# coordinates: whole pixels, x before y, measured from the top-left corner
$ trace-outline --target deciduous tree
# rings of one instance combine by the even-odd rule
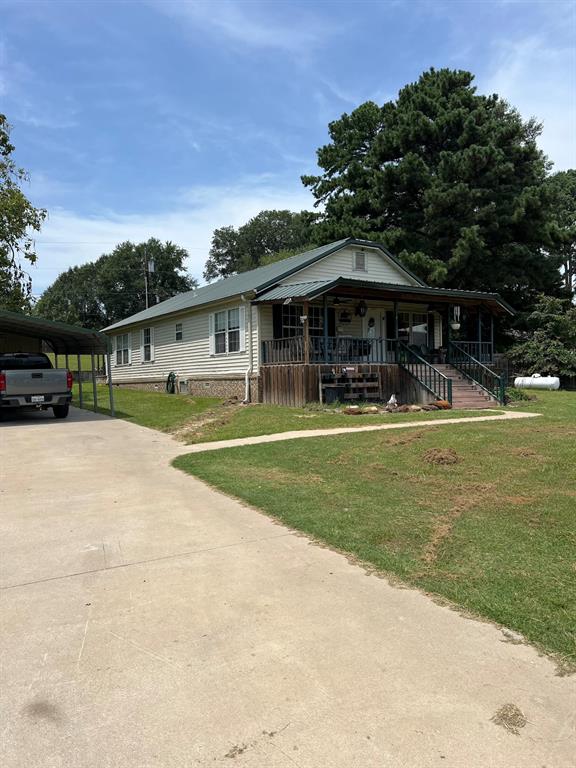
[[[27,266],[35,263],[37,258],[32,237],[30,231],[39,231],[42,223],[47,215],[45,210],[34,207],[22,192],[21,186],[28,178],[26,171],[17,166],[13,158],[14,146],[10,140],[10,128],[5,115],[0,114],[0,306],[5,309],[27,312],[30,308],[31,280],[26,270]]]
[[[72,268],[63,273],[44,293],[36,305],[35,312],[47,318],[96,327],[103,327],[143,310],[146,306],[146,280],[148,284],[148,304],[152,305],[178,294],[193,289],[198,281],[186,274],[184,263],[188,255],[184,249],[170,242],[162,243],[154,237],[144,243],[136,244],[127,241],[120,244],[109,254],[102,255],[96,262]],[[150,271],[148,267],[150,261],[154,262],[154,270]]]
[[[316,214],[305,211],[295,213],[288,210],[270,210],[262,212],[237,229],[231,226],[222,227],[214,230],[209,257],[205,265],[204,276],[207,281],[252,269],[274,260],[276,255],[282,252],[294,252],[298,250],[304,250],[313,243]]]

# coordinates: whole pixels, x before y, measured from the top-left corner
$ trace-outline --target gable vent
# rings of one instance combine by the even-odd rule
[[[360,271],[367,272],[366,265],[366,254],[363,252],[354,252],[354,271]]]

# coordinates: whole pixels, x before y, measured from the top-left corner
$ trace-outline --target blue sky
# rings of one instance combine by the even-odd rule
[[[315,150],[327,140],[327,123],[371,98],[381,104],[430,66],[468,69],[476,74],[479,91],[500,93],[528,117],[533,115],[545,123],[541,144],[558,170],[576,166],[576,5],[572,2],[420,0],[292,2],[175,2],[171,0],[79,2],[0,0],[0,108],[12,123],[18,162],[30,171],[29,197],[49,211],[49,218],[37,240],[39,265],[31,271],[37,295],[65,268],[97,257],[124,239],[139,241],[151,235],[172,240],[188,249],[190,273],[200,277],[214,227],[242,223],[263,208],[311,209],[313,201],[300,182],[300,174],[315,171]]]

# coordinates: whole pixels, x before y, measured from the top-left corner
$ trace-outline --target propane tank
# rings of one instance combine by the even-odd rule
[[[540,374],[536,373],[529,377],[518,377],[514,379],[514,388],[533,389],[558,390],[560,386],[560,381],[558,377],[548,376],[543,376]]]

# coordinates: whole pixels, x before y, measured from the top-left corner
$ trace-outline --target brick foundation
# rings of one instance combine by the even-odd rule
[[[243,401],[245,394],[245,378],[231,377],[230,378],[198,379],[188,378],[188,393],[193,396],[217,397],[225,399],[236,398]],[[136,382],[114,382],[115,387],[139,390],[165,392],[165,379],[156,381]],[[261,402],[261,390],[260,377],[254,375],[250,380],[251,402]]]
[[[234,378],[199,379],[188,378],[188,391],[193,396],[202,396],[219,397],[227,399],[236,397],[239,400],[243,400],[245,395],[245,382],[244,378]],[[250,384],[251,402],[260,402],[260,382],[259,377],[250,377]]]

